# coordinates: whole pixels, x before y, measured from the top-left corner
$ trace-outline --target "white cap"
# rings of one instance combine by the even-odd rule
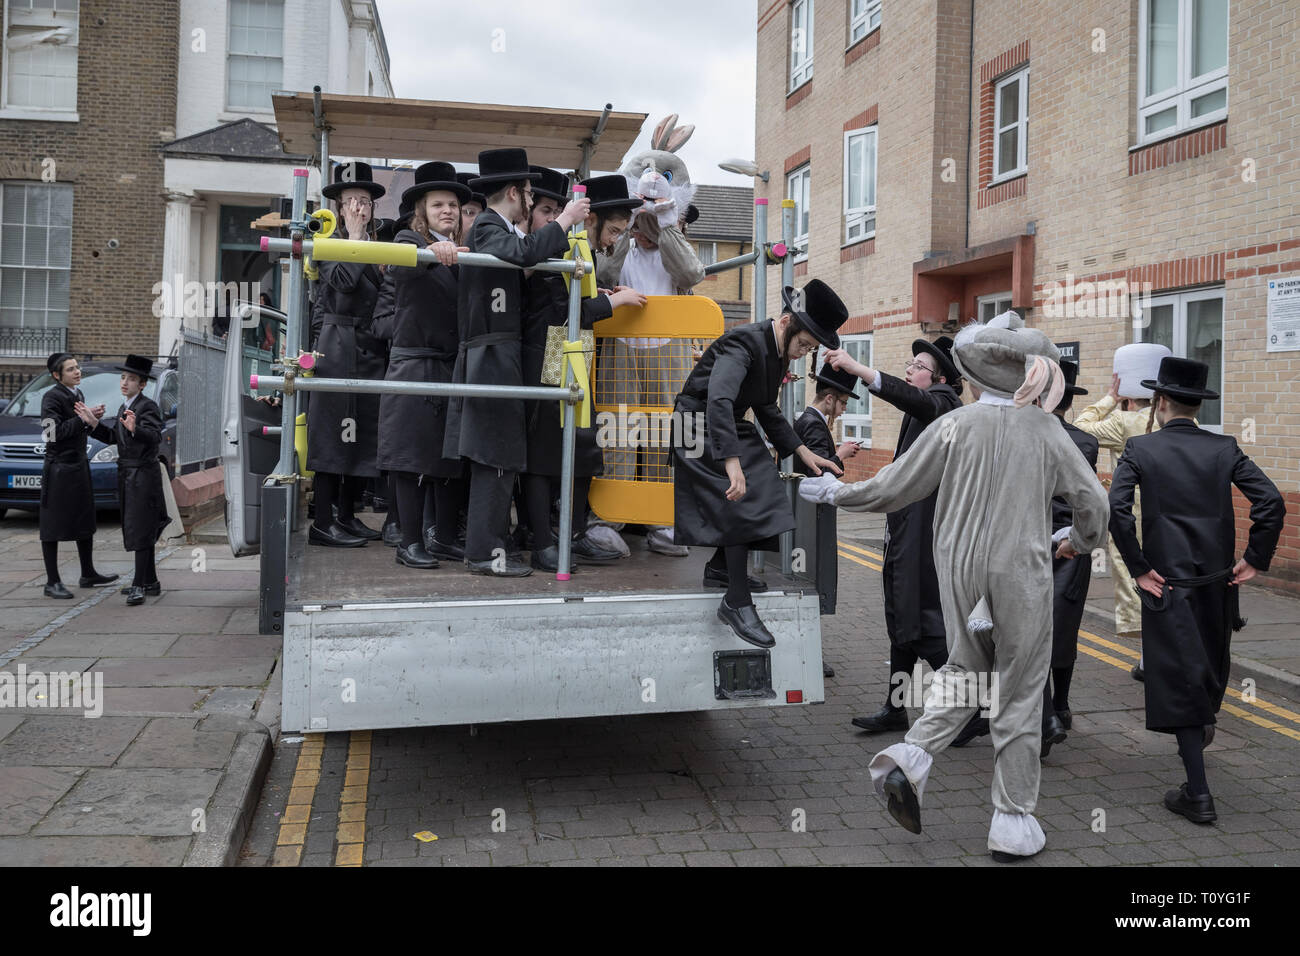
[[[1153,391],[1140,385],[1143,380],[1158,380],[1159,367],[1162,359],[1172,354],[1168,347],[1155,343],[1132,343],[1120,347],[1114,354],[1113,369],[1114,373],[1120,376],[1119,395],[1124,398],[1143,399],[1152,399]]]

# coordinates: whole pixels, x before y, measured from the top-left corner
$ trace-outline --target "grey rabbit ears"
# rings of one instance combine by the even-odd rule
[[[675,187],[684,187],[690,184],[689,171],[677,152],[687,143],[694,131],[694,125],[677,126],[678,114],[670,114],[657,124],[650,138],[650,148],[637,153],[626,160],[621,170],[629,180],[631,190],[635,191],[637,179],[652,165]],[[682,209],[691,197],[686,195],[682,201]]]
[[[694,125],[677,127],[678,114],[673,113],[662,119],[656,127],[651,137],[651,149],[675,153],[689,140],[694,130]]]

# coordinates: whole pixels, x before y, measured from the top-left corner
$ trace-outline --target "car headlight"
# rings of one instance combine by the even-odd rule
[[[119,456],[116,445],[108,445],[103,448],[93,456],[92,461],[101,463],[117,461]]]

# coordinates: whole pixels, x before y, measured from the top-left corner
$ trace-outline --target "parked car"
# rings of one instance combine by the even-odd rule
[[[0,411],[0,519],[11,508],[32,511],[38,510],[45,448],[40,420],[41,401],[45,392],[56,383],[47,371],[39,375],[20,390]],[[169,473],[174,475],[179,378],[176,369],[155,363],[153,370],[155,377],[146,386],[144,394],[158,402],[165,419],[160,453],[166,462]],[[96,509],[113,511],[118,508],[117,485],[117,447],[88,438],[87,444]],[[82,362],[83,377],[80,386],[88,406],[104,404],[109,417],[121,406],[120,373],[113,364],[102,362]]]

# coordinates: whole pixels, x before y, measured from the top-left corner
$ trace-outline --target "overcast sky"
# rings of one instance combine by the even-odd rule
[[[717,163],[731,157],[752,158],[754,150],[756,14],[755,0],[546,0],[542,3],[496,0],[451,3],[444,0],[377,0],[390,58],[391,77],[396,97],[599,110],[608,102],[614,110],[649,113],[633,152],[646,147],[650,133],[661,117],[677,112],[679,125],[694,124],[696,132],[680,152],[694,182],[749,186],[753,179],[719,170]],[[504,52],[493,52],[493,35],[503,29]]]

